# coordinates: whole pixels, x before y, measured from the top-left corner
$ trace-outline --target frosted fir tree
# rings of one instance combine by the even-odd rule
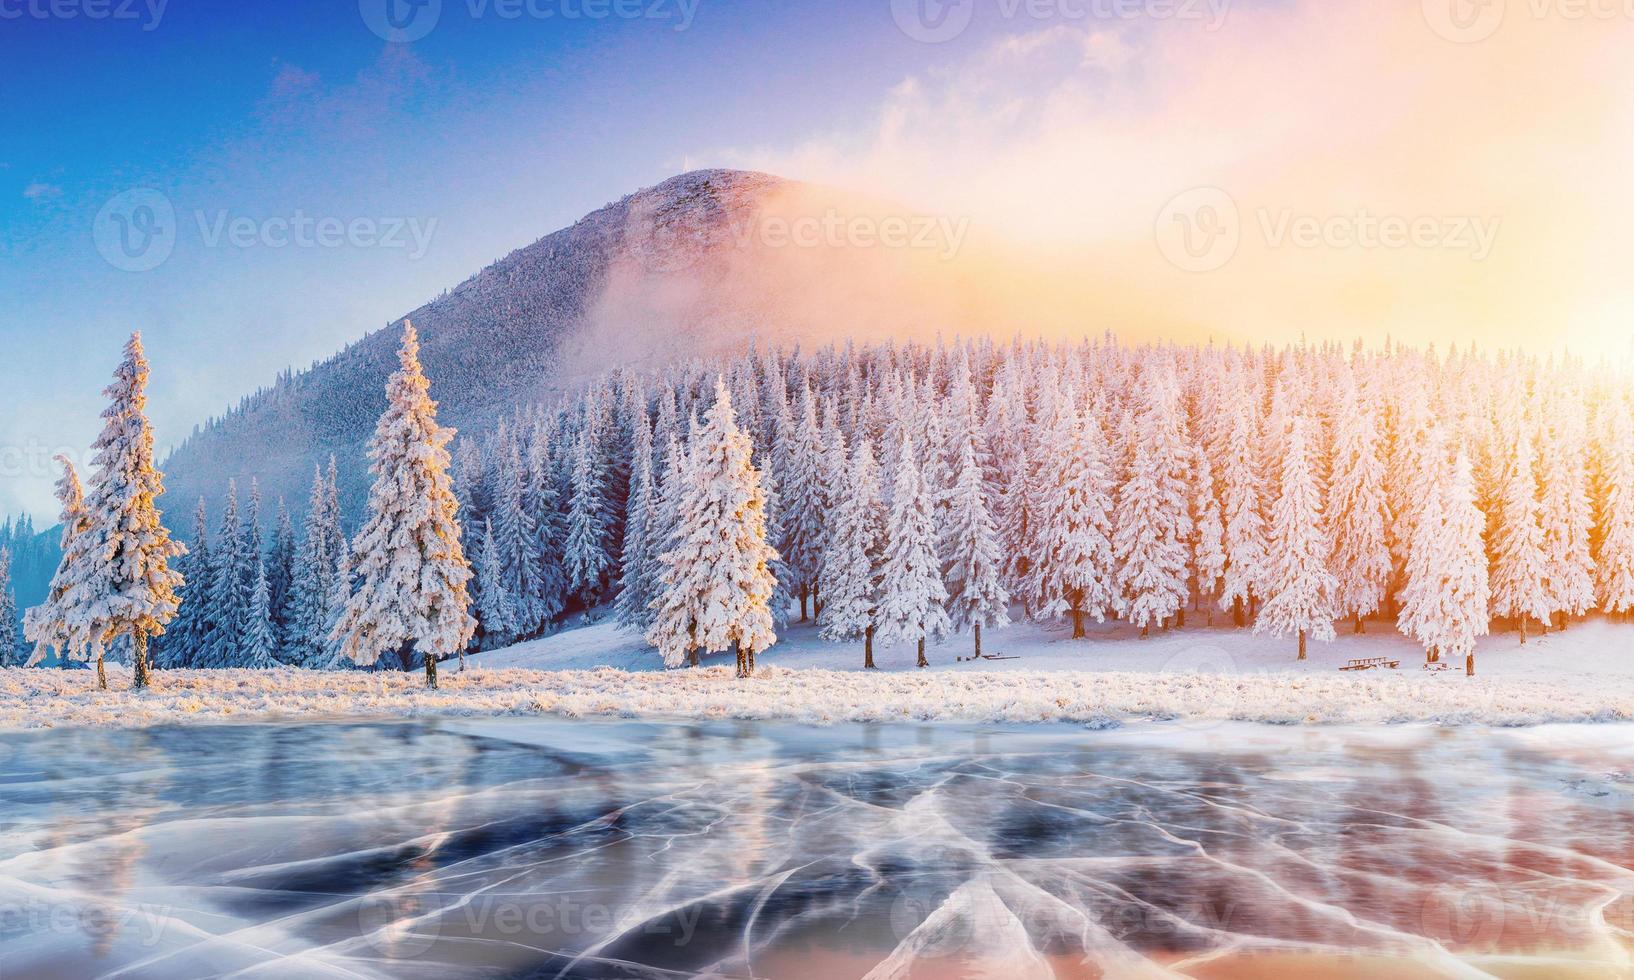
[[[1194,452],[1196,467],[1194,471],[1193,504],[1194,537],[1192,544],[1192,570],[1199,601],[1213,602],[1222,588],[1226,563],[1224,543],[1224,523],[1209,455],[1200,445]]]
[[[209,572],[211,584],[206,600],[206,631],[204,641],[195,657],[193,666],[201,668],[227,668],[241,665],[248,623],[251,598],[245,569],[253,567],[255,556],[245,553],[246,540],[238,513],[236,484],[230,480]]]
[[[965,429],[959,439],[959,450],[942,533],[943,581],[949,594],[948,605],[950,623],[955,630],[972,632],[973,657],[982,657],[981,641],[983,628],[1002,628],[1010,623],[1008,611],[1010,597],[1002,582],[1002,560],[999,552],[998,533],[987,503],[985,480],[976,449],[976,435],[973,427]],[[847,483],[848,492],[855,492],[855,483]]]
[[[1634,609],[1634,423],[1625,400],[1619,399],[1612,416],[1614,421],[1606,452],[1603,477],[1605,491],[1600,513],[1597,573],[1597,591],[1602,610],[1610,615],[1625,615]]]
[[[633,449],[633,464],[618,597],[615,608],[615,617],[620,626],[643,636],[653,623],[652,604],[657,595],[659,565],[657,559],[659,551],[654,535],[660,532],[659,497],[653,471],[652,432],[644,409],[636,422]]]
[[[851,449],[848,465],[840,485],[845,488],[830,519],[832,530],[823,556],[822,579],[828,583],[824,605],[819,620],[820,635],[829,640],[840,641],[864,638],[864,669],[876,669],[873,656],[882,569],[880,545],[884,537],[884,518],[877,467],[872,442],[865,435]]]
[[[486,521],[477,556],[477,576],[479,601],[479,621],[484,633],[485,645],[490,648],[502,647],[514,642],[517,630],[515,610],[511,595],[507,590],[499,550],[495,543],[491,521]],[[461,650],[461,664],[463,670],[464,654]]]
[[[527,454],[527,482],[525,500],[528,514],[534,525],[537,552],[540,556],[537,602],[541,628],[548,628],[559,618],[565,606],[567,595],[566,573],[560,560],[565,533],[563,518],[558,505],[560,499],[559,480],[551,452],[551,442],[555,429],[542,417],[536,423]]]
[[[1360,399],[1351,373],[1347,368],[1342,377],[1342,387],[1335,419],[1335,450],[1328,513],[1331,521],[1333,550],[1329,566],[1335,574],[1334,611],[1338,616],[1352,620],[1355,634],[1363,633],[1365,618],[1381,610],[1395,571],[1387,531],[1391,520],[1384,479],[1385,469],[1374,408]]]
[[[1225,411],[1228,421],[1223,441],[1223,464],[1220,470],[1226,563],[1220,597],[1221,609],[1232,612],[1236,625],[1242,626],[1253,608],[1267,565],[1266,536],[1261,507],[1261,490],[1255,451],[1259,438],[1252,389],[1240,378],[1227,383]]]
[[[0,545],[0,667],[17,666],[20,662],[16,595],[12,586],[11,573],[12,560],[9,548]]]
[[[677,666],[698,651],[708,653],[735,649],[740,678],[753,675],[756,656],[777,642],[770,605],[776,586],[770,567],[777,555],[766,539],[765,503],[757,470],[752,463],[752,440],[736,425],[731,398],[723,380],[717,378],[715,402],[690,440],[684,469],[680,471],[675,524],[677,531],[674,547],[659,557],[661,590],[648,640],[659,649],[667,666]]]
[[[65,663],[71,659],[83,659],[90,642],[89,637],[77,625],[85,620],[71,604],[69,592],[73,581],[68,556],[76,553],[73,540],[89,527],[82,486],[71,461],[63,454],[54,457],[63,470],[55,489],[60,506],[61,547],[62,557],[49,586],[46,599],[41,605],[26,611],[24,619],[24,636],[35,646],[25,666],[34,666],[50,655],[56,655]]]
[[[945,609],[948,595],[942,579],[936,549],[936,533],[931,496],[922,481],[915,448],[910,437],[903,435],[897,459],[882,573],[881,596],[877,615],[878,623],[877,638],[885,644],[909,640],[917,643],[917,667],[929,667],[925,652],[927,640],[946,636],[952,627]]]
[[[603,516],[603,490],[601,470],[593,455],[592,441],[588,432],[581,432],[574,446],[571,497],[569,503],[563,561],[569,591],[579,597],[588,612],[594,604],[613,563],[605,547],[607,533]]]
[[[271,592],[264,561],[257,557],[250,593],[250,600],[247,610],[239,665],[253,669],[269,669],[279,665],[277,637],[272,618]]]
[[[1271,521],[1271,566],[1266,580],[1268,596],[1253,625],[1255,632],[1279,637],[1298,636],[1298,660],[1306,660],[1308,638],[1327,642],[1334,639],[1333,578],[1325,565],[1330,548],[1324,533],[1321,494],[1311,442],[1311,422],[1303,415],[1295,417],[1283,457],[1279,494],[1273,506]]]
[[[1504,467],[1492,537],[1491,590],[1492,615],[1517,619],[1522,645],[1526,643],[1528,618],[1547,623],[1550,611],[1547,595],[1547,572],[1538,488],[1531,440],[1523,426],[1516,436]]]
[[[97,662],[99,686],[107,687],[102,657],[109,644],[122,637],[130,643],[134,689],[149,686],[148,640],[162,633],[177,612],[182,578],[169,564],[186,550],[171,538],[155,505],[163,493],[162,476],[154,465],[153,433],[145,413],[149,370],[138,332],[128,342],[113,383],[104,392],[111,402],[102,414],[105,426],[93,446],[96,452],[85,500],[87,528],[73,539],[71,553],[65,554],[69,585],[66,605],[74,611],[71,628],[82,631]]]
[[[1589,535],[1593,509],[1588,495],[1585,462],[1583,407],[1579,400],[1556,396],[1550,408],[1551,418],[1541,456],[1542,517],[1545,539],[1549,604],[1555,624],[1564,629],[1570,617],[1585,614],[1594,604],[1594,570]]]
[[[497,490],[493,504],[493,531],[505,592],[512,605],[513,617],[512,635],[518,639],[534,635],[543,627],[547,610],[542,597],[543,579],[541,568],[545,558],[538,550],[539,541],[536,527],[525,506],[524,469],[514,440],[502,446],[497,468]]]
[[[343,555],[337,551],[337,541],[341,536],[338,512],[331,507],[335,497],[320,467],[316,468],[304,528],[304,538],[299,550],[291,585],[283,647],[293,663],[313,667],[327,659],[326,651],[329,628],[329,603],[337,566]]]
[[[178,669],[192,667],[209,636],[209,598],[213,583],[214,553],[210,541],[207,506],[202,496],[196,504],[192,540],[189,553],[178,561],[178,568],[183,575],[185,583],[181,591],[178,613],[163,636],[157,639],[153,647],[156,663],[166,668]]]
[[[1116,603],[1115,562],[1111,538],[1112,482],[1102,430],[1094,417],[1081,417],[1070,411],[1062,412],[1049,433],[1041,458],[1052,461],[1053,480],[1038,487],[1040,505],[1036,530],[1039,589],[1035,616],[1047,619],[1070,613],[1074,638],[1085,637],[1084,616],[1103,622]]]
[[[273,624],[281,643],[286,633],[290,602],[290,592],[294,577],[297,552],[293,527],[285,501],[279,497],[273,533],[265,559],[267,568]]]
[[[778,545],[778,550],[793,579],[791,586],[800,603],[801,621],[808,619],[813,590],[817,585],[826,531],[825,516],[828,506],[828,489],[826,483],[826,447],[818,421],[815,401],[809,388],[802,388],[800,414],[787,438],[787,473],[779,482],[784,537]]]
[[[1473,472],[1467,453],[1460,452],[1450,473],[1444,461],[1444,436],[1437,430],[1425,455],[1424,497],[1410,548],[1398,624],[1401,631],[1418,640],[1426,650],[1428,663],[1465,653],[1467,672],[1474,673],[1474,639],[1488,631],[1488,565],[1482,540],[1485,519],[1476,506]]]
[[[331,636],[339,640],[342,652],[357,664],[372,665],[385,653],[413,648],[424,658],[427,688],[437,688],[436,660],[467,647],[476,628],[466,588],[472,573],[463,553],[456,501],[448,474],[451,431],[440,426],[419,359],[419,344],[412,324],[405,319],[399,366],[386,385],[387,404],[368,447],[374,481],[368,500],[368,516],[352,545],[359,585]]]
[[[1139,628],[1144,638],[1153,625],[1161,626],[1179,611],[1187,599],[1188,542],[1191,531],[1186,488],[1187,450],[1172,379],[1165,377],[1147,378],[1142,408],[1136,419],[1129,476],[1119,492],[1113,532],[1118,615]]]

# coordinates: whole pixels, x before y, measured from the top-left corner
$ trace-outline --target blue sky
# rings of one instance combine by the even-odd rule
[[[3,0],[0,24],[0,287],[0,438],[9,449],[0,490],[0,512],[50,510],[48,451],[86,445],[95,432],[100,389],[128,330],[143,329],[154,365],[153,414],[164,444],[291,365],[304,365],[417,305],[498,257],[630,191],[692,167],[728,162],[746,144],[778,145],[869,112],[884,90],[943,53],[902,35],[883,1],[786,4],[682,0],[643,1],[652,17],[589,19],[577,0],[534,6],[552,15],[507,18],[480,0],[444,0],[433,31],[411,43],[387,43],[366,27],[362,6],[351,0],[133,3],[126,17],[38,17],[26,0]],[[430,234],[424,248],[408,248],[238,246],[206,234],[221,221],[297,216],[402,220]],[[177,236],[166,261],[150,271],[124,271],[103,258],[92,233],[106,202],[136,187],[158,190],[176,212]]]

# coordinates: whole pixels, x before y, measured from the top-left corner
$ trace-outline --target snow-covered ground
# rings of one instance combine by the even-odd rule
[[[1634,625],[1593,620],[1520,646],[1512,632],[1483,639],[1474,680],[1461,669],[1424,672],[1420,650],[1380,624],[1372,634],[1312,646],[1308,662],[1295,662],[1293,643],[1226,628],[1192,627],[1140,640],[1123,627],[1098,627],[1087,640],[1071,640],[1065,627],[1019,626],[989,634],[986,651],[1016,659],[957,663],[968,642],[964,637],[931,647],[929,670],[915,670],[911,645],[876,650],[877,672],[861,671],[861,646],[823,643],[809,626],[798,626],[761,659],[758,677],[739,682],[723,658],[711,658],[701,670],[661,671],[656,654],[604,622],[537,641],[476,656],[462,675],[445,665],[441,691],[424,691],[418,672],[159,671],[155,690],[132,695],[124,668],[110,668],[111,692],[96,691],[91,671],[0,669],[0,730],[63,725],[138,726],[294,717],[346,717],[531,715],[775,719],[828,723],[851,721],[1070,722],[1099,726],[1154,719],[1207,727],[1230,720],[1287,724],[1410,723],[1513,725],[1634,720]],[[1339,671],[1350,657],[1399,657],[1400,670]]]

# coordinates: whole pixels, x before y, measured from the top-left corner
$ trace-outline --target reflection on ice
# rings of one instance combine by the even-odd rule
[[[1538,977],[1634,975],[1634,767],[1628,731],[1284,730],[1245,726],[1209,730],[1083,731],[497,720],[47,732],[0,737],[0,976],[242,976],[841,977]]]

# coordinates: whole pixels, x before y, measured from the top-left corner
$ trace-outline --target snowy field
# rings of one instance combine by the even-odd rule
[[[985,650],[1015,659],[957,663],[968,647],[964,637],[931,648],[931,669],[915,670],[912,646],[876,650],[877,672],[861,671],[861,646],[823,643],[809,626],[797,626],[761,660],[757,678],[736,681],[726,658],[713,658],[700,670],[661,671],[655,654],[607,622],[565,631],[545,639],[475,656],[462,675],[446,664],[440,691],[425,691],[420,673],[221,670],[160,672],[153,691],[132,695],[127,670],[110,667],[111,692],[96,691],[91,671],[0,670],[0,730],[73,725],[132,727],[288,717],[349,717],[554,715],[692,719],[786,719],[827,724],[851,721],[1069,722],[1102,727],[1149,719],[1207,726],[1228,720],[1291,724],[1525,724],[1634,721],[1634,626],[1593,620],[1521,645],[1513,632],[1483,639],[1476,678],[1465,678],[1461,664],[1441,673],[1421,670],[1422,652],[1380,623],[1372,634],[1311,646],[1311,660],[1296,663],[1292,644],[1228,628],[1193,627],[1141,640],[1122,627],[1100,627],[1087,640],[1071,640],[1065,627],[1019,626],[989,634]],[[1350,657],[1399,657],[1400,670],[1339,671]]]

